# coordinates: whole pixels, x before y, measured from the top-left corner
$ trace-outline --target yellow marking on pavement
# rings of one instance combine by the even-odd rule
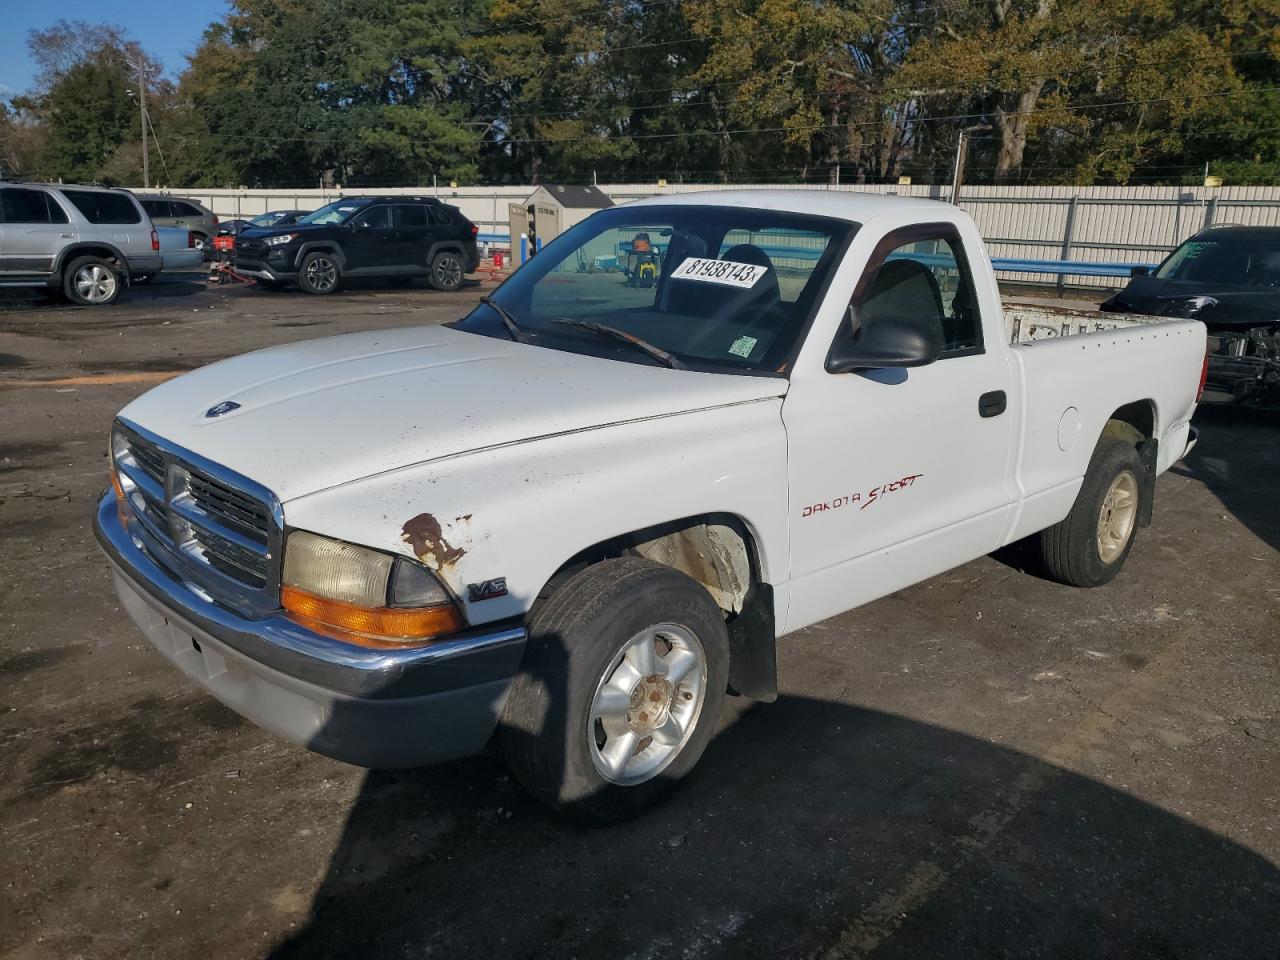
[[[1073,773],[1067,766],[1078,762],[1117,726],[1125,723],[1113,711],[1133,702],[1135,695],[1155,687],[1171,673],[1163,668],[1176,662],[1193,630],[1184,628],[1132,678],[1091,709],[1089,715],[1049,748],[1037,764],[995,795],[991,803],[968,820],[972,832],[954,837],[941,845],[933,858],[921,860],[905,873],[895,888],[873,901],[841,932],[835,942],[821,955],[823,960],[854,960],[870,954],[961,870],[990,850],[1009,824],[1045,786],[1062,775]]]
[[[23,387],[60,387],[97,386],[140,383],[159,383],[173,378],[190,371],[184,370],[151,371],[128,373],[86,375],[46,380],[9,380],[0,382],[0,386]]]

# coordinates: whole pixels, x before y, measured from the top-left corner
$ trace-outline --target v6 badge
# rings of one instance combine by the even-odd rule
[[[505,577],[500,577],[468,585],[468,598],[473,603],[508,595],[507,585]]]

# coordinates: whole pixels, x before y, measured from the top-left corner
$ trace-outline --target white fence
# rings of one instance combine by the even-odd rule
[[[1280,226],[1280,187],[1081,187],[1059,186],[1013,187],[973,186],[963,188],[960,205],[977,221],[993,257],[1109,263],[1155,263],[1185,239],[1206,226],[1225,223]],[[485,233],[507,234],[507,204],[525,199],[534,189],[528,185],[503,187],[428,187],[327,190],[194,190],[173,192],[198,199],[223,218],[252,216],[273,209],[313,209],[341,195],[409,195],[436,196],[459,207]],[[663,193],[684,193],[718,189],[714,184],[674,184],[664,187],[647,184],[600,184],[600,189],[618,203]],[[787,187],[791,189],[852,191],[947,199],[951,194],[949,185],[812,186]],[[1114,287],[1115,278],[1073,278],[1072,283]],[[1045,275],[1005,273],[1003,279],[1045,282]],[[733,185],[733,189],[778,189],[778,185]]]

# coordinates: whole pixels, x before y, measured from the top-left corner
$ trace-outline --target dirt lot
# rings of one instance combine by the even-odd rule
[[[561,823],[525,798],[491,755],[414,773],[372,774],[315,756],[264,734],[189,685],[148,648],[117,606],[88,523],[105,481],[105,440],[112,414],[158,378],[259,346],[349,331],[452,319],[474,302],[479,286],[451,295],[374,287],[329,298],[207,288],[195,277],[166,277],[106,310],[76,310],[12,297],[0,302],[0,725],[4,780],[0,787],[0,955],[7,958],[335,956],[422,957],[1280,957],[1280,489],[1280,415],[1203,410],[1201,448],[1160,481],[1155,516],[1116,583],[1094,592],[1063,588],[1019,571],[1016,556],[984,559],[786,639],[780,648],[781,700],[765,707],[734,700],[699,770],[668,805],[629,826],[587,831]]]

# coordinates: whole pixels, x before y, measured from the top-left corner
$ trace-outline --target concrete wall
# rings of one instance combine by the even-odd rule
[[[987,240],[991,257],[1081,260],[1091,262],[1158,262],[1171,249],[1210,222],[1280,226],[1280,187],[1081,187],[1059,186],[1017,187],[971,186],[962,191],[961,206],[974,217]],[[342,195],[378,194],[435,196],[458,207],[486,233],[508,233],[507,204],[524,200],[535,189],[529,185],[502,187],[344,189]],[[317,190],[195,190],[173,192],[198,199],[222,217],[250,216],[276,208],[312,209],[338,197],[337,192]],[[714,184],[673,184],[666,187],[647,183],[599,185],[617,203],[663,193],[684,193],[717,189]],[[950,187],[929,185],[817,186],[788,187],[788,189],[831,189],[949,199]],[[1117,282],[1103,278],[1073,278],[1073,283],[1107,286]],[[1005,273],[1003,279],[1046,281],[1045,275]],[[734,185],[734,189],[778,189],[776,185]]]

